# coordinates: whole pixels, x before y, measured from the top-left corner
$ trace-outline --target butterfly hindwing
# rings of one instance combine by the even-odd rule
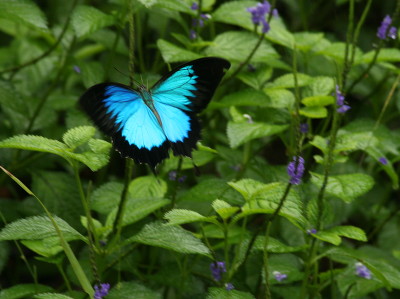
[[[80,103],[98,127],[106,134],[111,136],[114,146],[123,156],[132,158],[138,163],[147,163],[153,168],[168,156],[168,152],[171,147],[175,155],[191,156],[192,149],[196,148],[196,143],[200,138],[200,125],[195,115],[201,111],[207,106],[224,74],[225,70],[230,67],[230,62],[220,58],[202,58],[187,63],[173,70],[160,79],[149,92],[143,86],[137,91],[118,83],[101,83],[90,88],[80,97]]]

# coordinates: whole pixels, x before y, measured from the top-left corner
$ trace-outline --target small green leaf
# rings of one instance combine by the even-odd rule
[[[379,52],[376,62],[396,62],[400,61],[400,50],[395,48],[381,48]],[[363,55],[362,62],[367,64],[372,62],[375,56],[376,52],[377,51],[373,50]]]
[[[273,68],[264,64],[260,64],[255,66],[255,70],[253,71],[248,70],[244,70],[237,75],[238,79],[239,79],[246,84],[256,90],[260,90],[271,77],[272,75]]]
[[[160,293],[153,290],[143,285],[133,281],[128,282],[120,282],[110,290],[110,293],[105,297],[108,299],[161,299],[162,297]]]
[[[328,96],[326,95],[332,96],[332,91],[334,90],[335,86],[335,81],[330,77],[319,76],[315,77],[312,77],[310,84],[307,86],[303,94],[302,95],[306,97],[311,96]]]
[[[66,145],[59,141],[46,138],[40,136],[28,135],[18,135],[9,138],[0,142],[0,148],[13,148],[51,153],[65,157],[64,151],[68,149]]]
[[[314,237],[318,239],[332,244],[337,246],[340,245],[341,241],[341,237],[336,233],[335,232],[323,231],[319,231],[316,233],[311,235]]]
[[[233,215],[238,211],[241,210],[237,207],[234,207],[232,206],[228,203],[222,200],[216,199],[212,204],[213,209],[215,210],[222,219],[227,219]]]
[[[0,0],[0,19],[7,19],[17,23],[21,23],[33,26],[39,29],[47,29],[47,21],[43,13],[37,4],[30,0]]]
[[[0,298],[3,299],[17,299],[30,297],[39,292],[49,292],[54,290],[50,287],[45,285],[37,284],[19,284],[9,288],[1,290],[0,293]]]
[[[86,88],[88,88],[96,84],[103,82],[105,79],[105,72],[103,64],[100,63],[96,61],[92,61],[88,62],[84,62],[80,63],[81,75],[83,83]]]
[[[306,97],[301,100],[302,103],[306,106],[312,107],[313,106],[326,106],[334,103],[334,97],[330,96],[309,96],[311,97]]]
[[[364,241],[364,242],[368,241],[365,232],[361,229],[357,227],[351,226],[336,226],[328,230],[328,232],[335,233],[339,236],[340,236],[360,241]]]
[[[254,25],[251,20],[251,14],[245,10],[249,7],[256,6],[258,2],[254,1],[231,1],[229,2],[225,2],[219,6],[217,10],[213,13],[212,17],[214,21],[225,23],[242,27],[250,31],[254,29]]]
[[[267,85],[266,87],[271,88],[284,88],[282,89],[291,88],[295,88],[296,84],[295,83],[295,79],[293,74],[286,74],[277,78],[274,82]],[[300,87],[306,86],[312,82],[312,78],[309,76],[305,74],[299,73],[296,74],[297,80],[297,86]]]
[[[251,140],[269,136],[277,134],[282,132],[287,129],[288,125],[279,125],[263,123],[252,123],[242,122],[238,123],[229,121],[227,128],[227,133],[229,140],[231,148],[235,148]]]
[[[318,42],[324,38],[324,34],[322,33],[301,32],[299,32],[293,34],[294,38],[295,38],[296,48],[302,51],[308,51],[312,49]]]
[[[96,130],[94,127],[90,126],[79,126],[81,127],[76,127],[69,130],[63,135],[63,142],[73,149],[83,144],[88,142],[94,135]]]
[[[73,13],[71,23],[75,31],[76,36],[79,38],[92,33],[98,30],[111,25],[114,23],[114,17],[106,14],[94,7],[93,6],[79,5]]]
[[[285,89],[271,88],[265,88],[264,91],[269,98],[269,107],[278,108],[283,108],[291,110],[291,107],[293,107],[295,100],[294,94],[290,91]]]
[[[69,296],[57,293],[40,293],[42,294],[38,294],[33,297],[35,299],[75,299]]]
[[[328,113],[327,114],[327,110],[325,107],[317,106],[312,106],[308,107],[304,107],[300,109],[300,114],[306,116],[304,117],[313,118],[318,118],[316,119],[322,118],[326,118]]]
[[[238,91],[227,95],[223,97],[219,102],[213,101],[212,100],[208,108],[209,109],[217,109],[227,107],[236,106],[234,107],[243,106],[251,106],[264,107],[269,105],[270,101],[268,96],[264,92],[256,90],[248,89],[243,89],[245,90]]]
[[[250,293],[234,290],[227,290],[223,288],[212,287],[208,289],[208,293],[206,299],[255,299],[255,297]]]
[[[157,40],[157,47],[158,47],[165,62],[170,63],[186,61],[197,59],[202,57],[199,54],[192,52],[182,48],[180,48],[173,44],[169,42],[162,39]]]
[[[92,209],[102,214],[107,214],[114,208],[118,205],[122,193],[123,187],[123,183],[113,182],[108,182],[93,191],[90,199],[91,201],[90,205]]]
[[[164,218],[168,220],[168,224],[173,225],[178,225],[188,223],[197,222],[201,222],[205,221],[209,222],[216,223],[215,217],[206,217],[197,212],[184,209],[174,209],[164,214]]]
[[[273,253],[283,253],[298,252],[304,250],[305,246],[289,246],[276,239],[272,237],[268,237],[267,251]],[[255,241],[253,246],[253,250],[257,250],[262,251],[264,250],[265,237],[263,236],[258,236]]]
[[[160,223],[151,223],[146,225],[138,234],[132,237],[127,240],[127,243],[136,242],[152,246],[160,247],[185,254],[198,254],[207,256],[211,256],[209,250],[200,240],[196,238],[190,233],[182,228],[178,226],[174,226],[164,225]]]
[[[144,176],[134,179],[129,185],[129,191],[130,197],[135,198],[148,198],[152,197],[159,198],[163,198],[167,191],[167,185],[165,181],[158,178],[153,175],[148,176]]]
[[[242,180],[234,182],[229,182],[228,184],[242,195],[246,201],[249,201],[252,196],[257,192],[261,190],[265,187],[265,184],[255,180],[251,179],[242,179]]]
[[[374,185],[374,181],[372,177],[365,174],[357,173],[355,174],[347,174],[343,175],[329,176],[328,181],[326,188],[326,192],[331,195],[339,198],[348,203],[352,201],[356,198],[368,192]],[[320,188],[323,182],[323,175],[318,174],[316,173],[310,172],[311,176],[311,182]]]

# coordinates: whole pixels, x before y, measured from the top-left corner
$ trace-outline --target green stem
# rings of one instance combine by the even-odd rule
[[[268,221],[267,227],[266,230],[264,243],[263,254],[264,273],[265,275],[265,298],[267,299],[271,299],[270,287],[269,282],[268,262],[268,249],[267,251],[269,239],[270,229],[272,222],[273,221]]]

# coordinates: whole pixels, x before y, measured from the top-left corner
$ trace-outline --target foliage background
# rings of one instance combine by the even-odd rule
[[[54,1],[0,0],[0,164],[21,180],[31,191],[28,195],[5,174],[0,174],[0,207],[3,229],[0,233],[1,298],[71,298],[85,298],[84,278],[75,276],[76,265],[64,256],[65,251],[35,196],[56,216],[56,220],[91,285],[101,282],[110,282],[112,289],[108,298],[129,298],[134,295],[144,298],[222,298],[230,296],[237,298],[293,298],[299,294],[313,298],[397,298],[400,287],[399,195],[398,186],[400,135],[399,60],[398,39],[381,41],[375,35],[385,14],[392,14],[395,27],[400,1],[290,0],[275,1],[280,17],[271,19],[271,31],[264,36],[256,32],[246,8],[256,5],[256,1],[202,1],[202,12],[212,15],[203,28],[193,28],[192,21],[198,13],[190,9],[193,1],[163,0]],[[129,55],[133,56],[135,78],[151,85],[174,64],[206,56],[219,56],[229,60],[233,65],[208,108],[202,115],[203,139],[193,161],[200,167],[201,175],[196,177],[191,160],[185,158],[179,171],[179,158],[173,157],[160,165],[156,179],[145,165],[134,165],[132,179],[125,174],[125,161],[112,150],[107,138],[95,130],[77,104],[80,95],[90,86],[107,80],[129,84]],[[285,167],[295,154],[306,159],[306,172],[301,185],[292,187],[287,198],[283,196],[288,177]],[[352,22],[356,26],[371,3],[355,45],[354,60],[346,73],[345,45]],[[337,116],[333,94],[335,83],[340,85],[352,109],[343,116]],[[129,186],[121,235],[112,226],[124,186]],[[221,282],[214,280],[208,267],[213,260],[225,261],[228,269]],[[371,270],[373,277],[369,280],[355,275],[355,262],[361,262]],[[249,56],[261,36],[261,45],[240,72],[234,73]],[[337,143],[331,153],[328,139],[335,135],[335,120],[339,127]],[[318,200],[325,173],[333,179]],[[309,124],[309,132],[300,136],[296,133],[300,122]],[[274,278],[273,270],[287,274],[288,278],[280,283]],[[286,201],[278,217],[274,214],[282,197]],[[170,172],[176,170],[184,182],[170,179]],[[94,223],[88,225],[86,204],[90,207]],[[130,21],[134,29],[133,52],[130,47]],[[251,250],[246,251],[255,233],[260,233]],[[189,39],[190,29],[197,29],[199,38]],[[233,283],[235,290],[225,291],[225,283]],[[318,226],[318,233],[309,235],[306,231]],[[378,161],[383,156],[389,161],[386,166]],[[262,259],[270,275],[264,275]],[[354,18],[348,11],[354,3]],[[244,114],[250,115],[254,123],[249,123]]]

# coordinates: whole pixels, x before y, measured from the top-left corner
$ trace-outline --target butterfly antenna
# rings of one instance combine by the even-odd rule
[[[130,78],[128,77],[130,76],[125,73],[121,71],[115,67],[114,68],[115,70],[124,76],[128,78]],[[138,86],[141,84],[135,79],[133,79],[135,85]]]

